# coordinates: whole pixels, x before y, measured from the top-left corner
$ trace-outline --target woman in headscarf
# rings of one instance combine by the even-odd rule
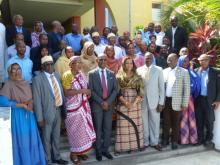
[[[178,64],[179,67],[182,67],[188,70],[190,77],[191,94],[189,102],[187,109],[183,109],[181,113],[180,126],[180,143],[183,144],[196,144],[198,139],[197,132],[196,122],[194,105],[194,101],[196,97],[200,94],[200,87],[201,89],[200,79],[199,75],[192,69],[190,67],[189,57],[186,55],[184,55],[179,57]]]
[[[9,79],[0,91],[0,106],[7,107],[11,107],[11,125],[12,135],[13,157],[13,165],[46,165],[44,151],[39,134],[37,125],[35,117],[33,111],[33,107],[32,92],[28,82],[22,80],[22,76],[21,67],[16,63],[12,63],[8,69]]]
[[[90,107],[88,99],[91,95],[91,91],[87,87],[87,81],[85,77],[81,71],[81,60],[79,56],[74,56],[70,58],[69,65],[71,69],[63,74],[62,79],[62,84],[64,89],[64,93],[66,98],[65,103],[67,111],[67,118],[65,119],[65,123],[71,152],[70,154],[70,158],[73,162],[75,164],[79,165],[80,163],[79,157],[80,158],[85,161],[88,157],[86,154],[92,149],[92,145],[96,138],[92,120]]]
[[[55,66],[55,70],[59,75],[61,78],[63,74],[64,73],[69,70],[70,70],[69,61],[69,60],[74,54],[73,49],[72,51],[72,47],[68,46],[67,47],[63,49],[61,55],[56,62],[54,68]]]
[[[96,56],[94,52],[94,46],[93,42],[89,41],[86,41],[84,44],[83,48],[81,52],[81,56],[79,57],[81,57],[82,67],[82,71],[85,76],[88,77],[88,72],[94,69],[98,66],[96,60],[97,57]]]
[[[117,75],[118,84],[119,90],[117,114],[116,129],[116,135],[115,150],[116,154],[123,152],[129,152],[137,150],[141,150],[144,146],[143,139],[143,128],[141,108],[141,104],[143,93],[143,82],[140,76],[137,76],[135,63],[131,57],[125,57],[123,60],[122,66],[119,71]]]
[[[106,67],[110,70],[114,72],[116,75],[118,71],[119,70],[120,64],[119,60],[115,59],[114,55],[115,57],[115,54],[114,47],[110,45],[107,45],[104,51],[104,52],[107,56]]]
[[[145,64],[145,60],[143,56],[139,55],[135,55],[134,52],[134,46],[132,42],[131,42],[127,43],[127,44],[125,48],[126,52],[126,56],[124,57],[129,57],[133,59],[136,66],[138,68],[144,65]]]
[[[32,45],[32,49],[34,47],[36,47],[40,45],[39,40],[39,35],[42,33],[47,33],[44,31],[43,24],[41,21],[36,21],[34,24],[34,30],[31,34]]]

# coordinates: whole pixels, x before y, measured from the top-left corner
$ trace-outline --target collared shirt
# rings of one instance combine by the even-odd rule
[[[168,75],[163,76],[165,77],[166,87],[166,96],[168,97],[172,97],[172,88],[175,82],[176,78],[176,73],[175,75],[177,67],[176,67],[173,69],[170,68],[170,69],[167,74]]]
[[[108,84],[107,79],[107,73],[106,68],[102,69],[98,67],[99,71],[100,79],[102,82],[102,70],[104,70],[104,73],[106,85],[108,88],[108,86],[107,82]]]
[[[33,81],[31,81],[32,79],[32,69],[33,65],[32,61],[28,58],[27,57],[21,58],[20,57],[16,55],[16,56],[13,57],[7,62],[5,70],[6,71],[5,76],[6,81],[8,78],[7,68],[12,64],[14,63],[18,63],[20,65],[22,72],[22,78],[30,83]]]
[[[101,44],[106,45],[108,45],[108,39],[106,37],[102,36],[101,37]]]
[[[174,49],[175,42],[174,39],[174,37],[177,27],[173,28],[175,27],[172,27],[172,44],[171,44]]]
[[[156,37],[156,45],[161,46],[162,46],[162,42],[163,38],[165,35],[165,33],[161,31],[162,32],[156,33],[155,31]]]
[[[23,33],[22,27],[15,26],[17,34],[18,33]]]
[[[99,45],[95,45],[95,46],[94,50],[97,55],[98,56],[100,55],[98,54],[104,53],[104,51],[106,47],[107,46],[100,43]]]
[[[144,42],[148,45],[150,42],[150,36],[152,35],[156,35],[156,34],[153,30],[153,32],[148,31],[146,32],[145,32],[143,36],[144,36]]]
[[[124,57],[123,52],[121,48],[115,45],[114,44],[115,58],[116,59],[120,59]]]
[[[209,68],[205,70],[203,70],[200,72],[201,82],[201,88],[200,95],[205,96],[207,96],[207,90],[208,78]]]
[[[58,87],[59,94],[61,98],[62,102],[61,100],[61,106],[63,103],[63,98],[62,100],[61,90],[58,82],[55,76],[54,75],[54,73],[52,74],[50,74],[46,72],[43,73],[46,75],[46,76],[48,80],[52,90],[52,91],[54,95],[54,91],[52,83],[51,76],[52,75],[54,76],[55,80],[56,83]]]
[[[11,58],[17,55],[16,45],[14,44],[12,45],[7,48],[6,57],[6,61],[7,61]],[[30,58],[30,47],[26,45],[25,57]]]
[[[4,82],[5,66],[6,62],[5,64],[5,57],[4,59],[6,51],[6,46],[5,35],[6,29],[4,25],[4,23],[3,25],[0,21],[0,53],[1,51],[0,56],[0,85],[2,81],[3,82]]]
[[[82,39],[82,35],[78,34],[77,35],[70,33],[66,35],[65,36],[65,40],[68,46],[71,46],[74,52],[80,52],[81,48],[81,44],[80,43]]]

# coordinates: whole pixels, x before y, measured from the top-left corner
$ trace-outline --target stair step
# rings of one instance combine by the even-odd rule
[[[87,161],[83,161],[82,164],[89,165],[123,165],[126,161],[126,165],[134,165],[140,163],[156,161],[184,155],[191,154],[189,153],[194,153],[203,152],[207,150],[208,149],[203,146],[199,146],[186,145],[182,146],[178,146],[180,147],[176,150],[171,150],[170,146],[162,149],[164,150],[160,152],[150,147],[148,148],[144,151],[131,153],[132,154],[121,154],[118,156],[114,156],[114,160],[107,160],[107,159],[103,157],[103,161],[99,162],[97,162],[95,158],[95,154],[94,149],[88,154],[89,158]],[[61,150],[61,154],[62,158],[69,161],[69,165],[72,164],[69,158],[69,154],[70,154],[69,150]],[[111,146],[111,151],[112,155],[114,155],[113,150],[113,146]]]

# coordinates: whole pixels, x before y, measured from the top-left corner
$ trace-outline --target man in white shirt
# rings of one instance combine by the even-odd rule
[[[17,43],[21,41],[24,42],[24,37],[22,33],[17,33],[15,36],[15,44],[12,45],[8,47],[6,52],[6,56],[5,59],[6,57],[6,62],[11,58],[17,55],[16,44]],[[30,58],[30,48],[27,44],[26,46],[25,57]]]
[[[98,57],[99,53],[100,54],[104,53],[105,47],[107,47],[100,42],[101,40],[100,41],[100,36],[98,32],[93,32],[92,35],[92,40],[94,44],[95,48],[94,47],[94,51]]]
[[[107,37],[108,39],[108,44],[114,47],[115,55],[115,59],[122,59],[124,57],[122,49],[120,47],[116,46],[116,37],[114,33],[109,33]]]
[[[172,149],[177,149],[178,147],[179,134],[180,116],[180,112],[187,107],[188,107],[188,103],[190,94],[190,79],[188,71],[182,68],[177,66],[178,56],[173,53],[168,56],[167,61],[169,67],[165,69],[163,71],[165,83],[165,95],[166,93],[165,107],[163,113],[163,139],[162,144],[164,147],[169,144],[170,130],[171,129],[171,137],[172,146],[171,144]]]
[[[155,27],[156,42],[156,45],[161,46],[162,46],[162,42],[163,38],[165,35],[165,33],[160,29],[162,29],[160,24],[156,24]]]

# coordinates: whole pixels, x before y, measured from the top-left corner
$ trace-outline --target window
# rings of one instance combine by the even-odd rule
[[[160,22],[161,12],[161,4],[156,3],[152,3],[152,21],[155,22]]]

